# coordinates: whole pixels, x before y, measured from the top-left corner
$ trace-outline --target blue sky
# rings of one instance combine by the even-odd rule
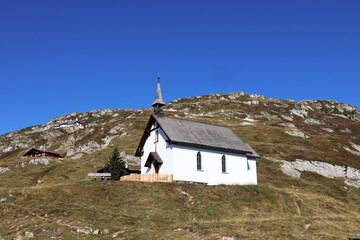
[[[288,98],[296,100],[313,99],[335,100],[348,103],[360,108],[360,1],[303,0],[241,1],[134,1],[86,0],[20,1],[0,0],[0,81],[1,85],[0,104],[0,134],[47,122],[53,118],[66,113],[90,111],[94,109],[139,108],[149,108],[154,99],[157,72],[160,72],[164,102],[178,98],[215,93],[226,93],[240,91],[259,94],[274,98]]]

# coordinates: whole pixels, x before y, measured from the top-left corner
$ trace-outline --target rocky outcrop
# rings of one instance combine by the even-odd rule
[[[71,157],[71,159],[78,159],[82,157],[83,156],[85,155],[83,153],[79,153],[79,154],[74,155],[76,156]]]
[[[44,165],[48,165],[50,162],[48,158],[40,158],[36,159],[32,159],[27,163],[31,164],[40,165],[38,164]]]
[[[120,153],[120,157],[123,157],[123,159],[127,164],[132,165],[136,165],[136,166],[140,165],[141,159],[142,158],[131,155],[127,155],[124,151]]]
[[[292,130],[290,131],[283,131],[286,133],[292,136],[299,137],[306,139],[310,138],[311,137],[305,134],[305,133],[298,130]]]
[[[7,171],[10,171],[11,169],[7,167],[0,167],[0,173],[3,173]]]
[[[350,144],[353,149],[348,148],[350,147],[344,146],[344,148],[345,150],[355,155],[360,156],[360,145],[358,145],[352,142],[350,142]]]
[[[303,121],[307,124],[318,125],[325,125],[325,122],[323,121],[311,118],[307,118]]]
[[[328,178],[346,178],[345,183],[349,185],[348,183],[360,182],[360,170],[352,167],[342,166],[338,165],[334,165],[327,163],[318,161],[314,161],[298,159],[292,162],[284,160],[280,160],[273,158],[267,157],[268,160],[275,162],[281,162],[281,169],[285,174],[290,176],[294,178],[300,178],[301,172],[306,171],[313,172]]]
[[[279,126],[282,126],[289,129],[290,130],[286,130],[283,132],[292,136],[299,137],[306,139],[311,138],[303,132],[298,130],[296,126],[294,124],[290,123],[278,123]]]

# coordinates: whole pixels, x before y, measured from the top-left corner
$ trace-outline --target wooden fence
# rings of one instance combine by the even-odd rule
[[[121,176],[120,181],[133,181],[152,182],[173,182],[173,174],[132,174],[130,175]]]

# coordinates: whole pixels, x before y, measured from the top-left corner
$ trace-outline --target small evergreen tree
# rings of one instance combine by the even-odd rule
[[[126,170],[125,163],[122,157],[121,157],[117,148],[115,148],[112,154],[112,155],[107,161],[103,170],[105,171],[103,172],[110,172],[111,174],[111,179],[116,181],[120,179],[120,177],[125,175],[126,174]]]

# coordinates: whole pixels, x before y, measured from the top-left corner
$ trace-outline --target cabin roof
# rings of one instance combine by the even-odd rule
[[[156,121],[167,136],[167,140],[171,143],[186,146],[196,147],[217,150],[221,151],[246,154],[248,156],[258,158],[259,156],[248,144],[244,142],[237,136],[233,130],[227,127],[209,124],[188,120],[156,114],[152,114],[149,121],[148,125],[140,142],[136,155],[139,155],[146,140],[152,124]]]
[[[23,156],[30,155],[38,154],[43,153],[48,153],[50,155],[62,158],[62,156],[59,156],[61,155],[53,152],[40,150],[38,149],[33,148],[31,149],[24,154]]]

